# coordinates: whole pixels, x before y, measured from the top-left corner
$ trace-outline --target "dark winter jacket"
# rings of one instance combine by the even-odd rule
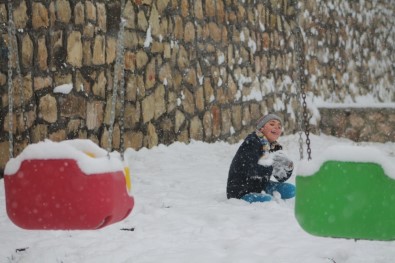
[[[229,172],[227,186],[227,198],[237,198],[239,199],[246,194],[251,193],[260,193],[267,188],[265,187],[269,181],[272,174],[273,168],[272,166],[264,166],[257,163],[264,153],[261,142],[255,132],[249,134],[239,148],[232,161]],[[291,175],[293,171],[289,171],[286,178],[280,178],[278,181],[282,182],[287,180]],[[270,151],[277,151],[283,148],[279,145]]]

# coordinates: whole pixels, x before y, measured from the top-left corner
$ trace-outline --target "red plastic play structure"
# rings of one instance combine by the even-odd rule
[[[134,205],[134,198],[128,194],[124,170],[112,171],[100,173],[88,174],[82,171],[77,160],[73,159],[28,159],[22,161],[18,170],[13,174],[5,174],[4,178],[6,199],[6,207],[8,215],[12,222],[18,226],[25,229],[68,230],[98,229],[122,220],[130,214]]]

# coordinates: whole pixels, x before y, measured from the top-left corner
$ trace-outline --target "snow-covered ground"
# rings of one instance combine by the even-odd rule
[[[167,263],[202,262],[247,263],[251,262],[280,263],[322,263],[326,262],[347,263],[377,262],[387,263],[394,262],[395,254],[395,240],[390,242],[317,237],[306,233],[299,225],[294,216],[294,200],[250,204],[240,200],[227,200],[225,192],[229,165],[239,145],[232,145],[222,142],[211,144],[200,142],[193,142],[187,145],[180,143],[136,151],[128,149],[125,155],[130,162],[132,179],[132,190],[136,203],[131,215],[122,221],[99,230],[73,231],[36,231],[20,229],[9,220],[6,213],[4,187],[4,180],[0,180],[0,263],[6,262],[49,263],[100,262]],[[311,135],[312,155],[314,161],[327,148],[335,144],[354,145],[351,141],[323,135],[319,136]],[[298,168],[299,162],[299,135],[289,135],[279,138],[281,143]],[[362,143],[376,148],[383,152],[385,156],[395,161],[395,143]],[[294,174],[289,182],[295,182]]]

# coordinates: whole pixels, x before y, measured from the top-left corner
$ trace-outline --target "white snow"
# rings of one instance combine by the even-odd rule
[[[312,175],[317,172],[323,163],[330,160],[335,161],[358,163],[375,163],[380,165],[383,169],[386,175],[394,179],[395,179],[395,167],[394,158],[388,157],[386,153],[381,151],[377,148],[370,146],[347,145],[345,144],[336,144],[326,149],[318,158],[309,161],[305,160],[301,161],[299,168],[296,173],[299,175]]]
[[[149,150],[144,148],[138,151],[127,149],[125,155],[130,166],[132,179],[132,191],[136,203],[131,215],[122,221],[99,230],[91,231],[36,231],[19,229],[7,218],[5,207],[4,180],[0,180],[0,262],[18,262],[41,263],[66,262],[101,263],[115,262],[154,263],[214,262],[219,263],[301,263],[367,263],[376,262],[391,263],[395,257],[395,240],[390,242],[317,237],[309,234],[300,227],[294,216],[294,200],[278,200],[266,203],[250,204],[240,200],[228,200],[225,193],[228,169],[239,144],[230,145],[224,142],[218,142],[211,144],[195,141],[189,144],[175,143],[169,146],[160,145]],[[356,144],[348,140],[323,135],[318,136],[310,134],[313,160],[318,159],[328,147],[339,144],[343,147],[350,147]],[[279,141],[290,158],[294,161],[297,170],[300,166],[298,134],[281,137]],[[376,148],[388,159],[395,161],[395,143],[359,143],[358,146]],[[288,182],[295,183],[295,174]]]
[[[56,93],[58,93],[69,94],[73,88],[73,84],[71,83],[67,84],[60,85],[54,88],[53,92]]]
[[[390,102],[382,103],[376,102],[372,95],[370,94],[355,97],[355,101],[353,102],[351,101],[347,103],[336,103],[326,102],[316,97],[314,99],[312,93],[307,94],[310,100],[310,103],[315,105],[316,107],[321,108],[362,108],[360,107],[367,108],[395,108],[395,102]]]
[[[223,52],[221,52],[218,56],[218,60],[217,58],[218,62],[218,65],[220,65],[224,63],[225,61],[225,56]]]
[[[243,42],[245,41],[245,38],[244,31],[241,31],[240,34],[240,41]]]
[[[5,168],[5,174],[12,175],[16,173],[24,160],[35,160],[40,159],[44,160],[53,159],[69,159],[76,160],[80,168],[84,173],[89,174],[118,171],[123,171],[124,168],[120,156],[115,153],[111,153],[110,158],[107,155],[107,151],[101,148],[91,141],[90,140],[76,139],[74,140],[68,140],[60,142],[54,142],[47,140],[35,144],[31,144],[26,147],[23,152],[14,158],[9,160]],[[93,158],[87,154],[91,154],[95,157]]]
[[[250,94],[247,95],[242,97],[242,101],[252,101],[250,100],[262,101],[263,97],[262,98],[262,93],[259,86],[257,85],[253,85],[251,89]]]
[[[257,49],[257,45],[255,41],[253,39],[249,38],[248,42],[248,46],[250,49],[253,55],[255,53]]]
[[[151,31],[152,29],[150,24],[149,26],[146,33],[146,37],[144,43],[144,47],[147,48],[150,46],[153,40],[152,38]]]

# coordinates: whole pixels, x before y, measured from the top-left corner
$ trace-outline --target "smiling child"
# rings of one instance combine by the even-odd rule
[[[229,172],[227,186],[227,198],[235,198],[242,199],[248,202],[263,202],[272,200],[274,192],[278,192],[282,199],[288,199],[295,196],[295,186],[288,183],[283,183],[292,175],[293,169],[293,163],[282,150],[282,146],[277,141],[282,133],[282,121],[280,117],[275,114],[269,114],[260,118],[256,125],[256,130],[247,136],[239,148],[232,161]],[[272,174],[276,181],[271,180]]]

